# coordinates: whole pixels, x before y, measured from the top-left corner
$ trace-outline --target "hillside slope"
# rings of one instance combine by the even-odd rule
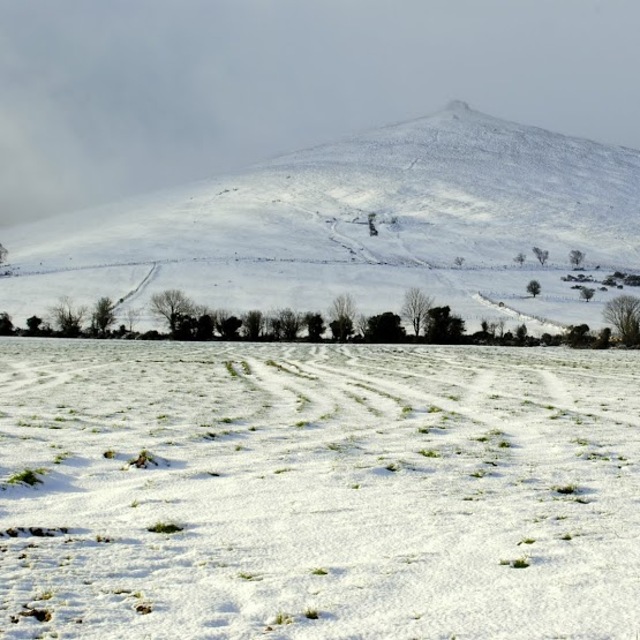
[[[241,312],[256,307],[266,309],[287,305],[300,309],[325,309],[336,294],[350,291],[365,314],[399,308],[406,288],[417,285],[465,317],[472,328],[483,318],[501,317],[518,322],[534,314],[559,324],[581,322],[600,326],[602,306],[615,292],[599,292],[588,306],[560,277],[569,271],[568,252],[578,248],[586,254],[585,267],[598,279],[613,270],[635,271],[639,261],[640,151],[598,144],[496,119],[457,102],[433,116],[372,131],[337,143],[300,151],[228,176],[3,231],[2,243],[9,249],[14,277],[0,278],[0,310],[9,311],[17,325],[34,312],[40,315],[62,294],[89,305],[101,295],[124,300],[119,312],[131,305],[144,310],[151,293],[170,287],[180,287],[202,303]],[[526,284],[532,277],[542,282],[542,295],[534,300],[525,295]],[[535,245],[550,251],[550,259],[545,268],[535,261],[530,249]],[[519,251],[528,255],[522,268],[512,261]],[[518,317],[509,307],[524,312]],[[370,235],[370,223],[378,234]]]

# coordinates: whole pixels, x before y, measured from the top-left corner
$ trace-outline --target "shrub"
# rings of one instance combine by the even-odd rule
[[[365,335],[365,339],[371,342],[378,343],[395,343],[402,342],[406,336],[405,330],[401,324],[401,317],[391,312],[386,312],[379,315],[373,316],[368,319]]]
[[[592,340],[589,335],[589,326],[585,324],[581,324],[583,325],[571,326],[568,334],[567,335],[567,342],[572,348],[586,347]]]
[[[452,316],[449,305],[443,307],[434,307],[428,311],[429,322],[427,332],[427,341],[431,343],[442,344],[450,344],[460,342],[464,332],[465,324],[463,320],[457,316]]]
[[[26,320],[27,328],[28,326],[27,335],[32,336],[37,335],[40,330],[40,326],[44,320],[34,315]]]
[[[222,315],[218,319],[216,326],[217,329],[224,340],[236,340],[240,338],[238,332],[242,324],[242,320],[233,315],[226,316]]]
[[[320,313],[307,312],[303,317],[302,324],[307,328],[308,336],[308,340],[311,342],[320,342],[322,338],[322,334],[325,332],[326,328],[324,324],[324,319]]]

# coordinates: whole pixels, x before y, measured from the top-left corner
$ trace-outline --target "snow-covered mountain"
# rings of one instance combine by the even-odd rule
[[[599,291],[587,305],[562,277],[571,271],[567,254],[574,248],[584,252],[586,273],[598,281],[614,270],[635,272],[639,265],[640,152],[569,137],[497,119],[456,102],[432,116],[379,129],[335,143],[293,153],[231,175],[94,209],[3,230],[1,241],[9,251],[14,277],[0,278],[0,311],[8,311],[19,326],[31,314],[43,315],[62,294],[89,305],[102,295],[123,301],[118,311],[133,306],[144,310],[151,294],[166,288],[180,288],[201,303],[238,312],[286,306],[324,311],[337,294],[351,292],[364,314],[399,309],[406,289],[417,285],[464,317],[472,329],[484,318],[537,325],[528,316],[544,317],[558,324],[583,322],[600,327],[602,306],[619,290]],[[541,282],[542,294],[532,300],[524,289],[533,277]],[[549,251],[549,262],[543,267],[532,255],[533,245]],[[522,267],[512,260],[520,251],[528,258]]]

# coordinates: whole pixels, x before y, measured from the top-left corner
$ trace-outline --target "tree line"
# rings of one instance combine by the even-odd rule
[[[419,342],[454,344],[465,342],[465,323],[459,316],[452,314],[450,306],[435,306],[432,298],[416,287],[406,292],[401,314],[388,311],[376,315],[366,316],[358,312],[354,298],[347,293],[335,297],[326,315],[318,311],[299,312],[289,308],[267,312],[257,309],[238,315],[224,309],[213,309],[197,304],[180,289],[168,289],[152,295],[149,306],[150,313],[164,325],[165,331],[152,330],[140,333],[132,328],[140,314],[130,310],[125,317],[130,323],[117,325],[116,305],[110,298],[102,297],[91,307],[75,305],[70,298],[64,297],[49,309],[48,322],[35,315],[26,320],[26,329],[15,328],[8,313],[0,313],[0,335],[146,339],[168,339],[189,341],[228,340],[269,341],[362,341],[382,343]],[[408,334],[403,322],[410,324],[412,334]]]
[[[450,306],[436,306],[433,299],[417,287],[406,291],[400,314],[391,311],[369,316],[359,313],[354,299],[349,293],[336,296],[326,314],[317,311],[297,312],[289,307],[265,313],[257,308],[239,315],[223,309],[213,309],[197,304],[180,289],[168,289],[152,295],[148,311],[164,325],[164,331],[152,330],[138,333],[134,328],[140,313],[132,308],[123,316],[128,322],[119,324],[115,303],[108,297],[101,298],[91,307],[75,305],[70,298],[64,297],[49,309],[49,321],[34,315],[26,320],[26,328],[15,328],[8,313],[0,313],[0,335],[41,336],[76,338],[208,341],[217,340],[278,341],[401,343],[454,344],[476,344],[518,346],[556,345],[566,344],[572,347],[606,348],[616,343],[629,347],[640,347],[640,298],[627,295],[618,296],[605,305],[603,317],[615,329],[615,337],[609,327],[595,335],[586,324],[572,326],[563,334],[543,334],[540,338],[528,335],[527,326],[522,324],[513,332],[505,330],[505,322],[482,322],[480,331],[467,335],[464,319],[452,312]]]

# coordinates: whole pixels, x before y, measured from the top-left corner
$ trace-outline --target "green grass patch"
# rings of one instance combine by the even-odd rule
[[[20,472],[14,474],[9,478],[7,482],[12,485],[21,484],[25,484],[30,486],[34,486],[43,482],[38,476],[43,474],[47,471],[43,468],[33,469],[28,468]]]
[[[246,581],[261,581],[262,579],[263,578],[258,575],[245,572],[240,572],[238,575],[239,578]]]
[[[274,624],[279,625],[285,625],[292,624],[294,621],[293,617],[289,614],[282,612],[278,612],[275,617]]]
[[[522,569],[526,568],[530,566],[530,564],[526,558],[522,557],[522,558],[515,559],[511,564],[512,568],[518,569]]]
[[[158,522],[147,529],[147,530],[151,532],[165,534],[173,534],[178,532],[183,531],[184,528],[180,526],[173,523]]]
[[[437,458],[441,457],[439,452],[436,451],[432,449],[423,449],[418,452],[418,453],[423,456],[429,458]]]
[[[63,452],[55,456],[54,460],[54,464],[59,465],[71,455],[69,452]]]
[[[578,489],[577,485],[573,484],[566,485],[552,487],[554,491],[562,495],[571,495],[577,493]]]

